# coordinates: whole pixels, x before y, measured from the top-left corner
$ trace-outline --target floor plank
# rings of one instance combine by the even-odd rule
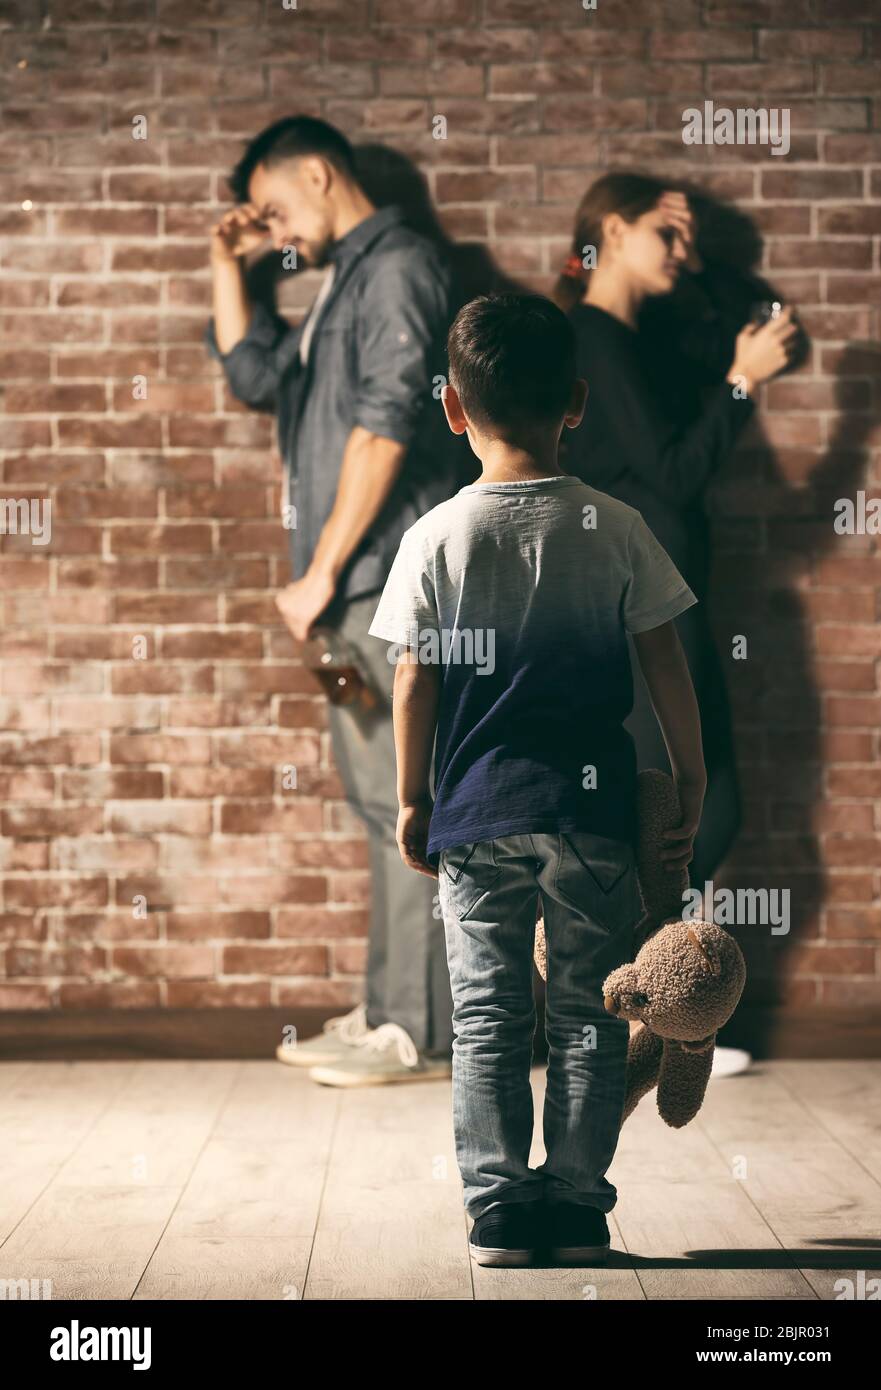
[[[342,1093],[314,1085],[301,1071],[269,1061],[240,1063],[235,1079],[135,1296],[139,1299],[302,1299]]]
[[[461,1185],[453,1147],[450,1082],[430,1081],[422,1084],[358,1089],[341,1096],[340,1118],[323,1198],[305,1296],[310,1299],[459,1300],[473,1298]]]

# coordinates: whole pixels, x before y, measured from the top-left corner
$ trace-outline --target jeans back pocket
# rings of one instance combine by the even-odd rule
[[[635,853],[629,842],[610,839],[590,832],[572,832],[560,835],[560,851],[555,876],[555,890],[607,931],[631,930],[642,916],[644,909],[638,880]]]
[[[469,917],[494,886],[500,875],[501,871],[495,860],[492,840],[469,842],[441,851],[439,858],[439,870],[442,877],[443,888],[442,905],[445,898],[457,920],[462,921]]]

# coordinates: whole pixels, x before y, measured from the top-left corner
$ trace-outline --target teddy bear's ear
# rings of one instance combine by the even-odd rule
[[[717,976],[722,974],[722,963],[714,944],[708,940],[702,941],[694,925],[689,925],[687,933],[688,939],[696,946],[702,957],[709,972]]]

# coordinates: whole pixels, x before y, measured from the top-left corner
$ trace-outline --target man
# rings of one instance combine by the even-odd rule
[[[334,754],[349,802],[367,826],[372,890],[365,1005],[327,1023],[320,1037],[276,1051],[280,1060],[309,1068],[313,1079],[331,1085],[375,1084],[451,1076],[452,1003],[442,924],[435,914],[435,883],[408,871],[394,838],[398,810],[391,706],[394,672],[383,647],[366,634],[404,530],[464,482],[437,395],[437,378],[445,379],[445,337],[455,307],[450,270],[433,244],[406,227],[400,207],[376,208],[357,179],[352,148],[340,131],[320,120],[298,115],[275,122],[251,141],[229,180],[237,205],[212,228],[213,316],[205,336],[236,397],[256,408],[276,412],[290,507],[293,579],[276,600],[293,638],[303,642],[318,621],[356,649],[359,667],[380,699],[372,710],[359,703],[327,706]],[[249,297],[243,258],[268,238],[275,249],[294,253],[296,267],[326,268],[326,276],[306,320],[294,329],[273,310]]]

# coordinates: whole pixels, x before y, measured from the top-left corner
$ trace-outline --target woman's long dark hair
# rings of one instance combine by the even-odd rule
[[[575,258],[582,264],[586,247],[593,246],[599,256],[602,240],[602,221],[609,213],[617,213],[630,224],[654,207],[663,193],[675,185],[638,173],[612,171],[601,176],[588,188],[577,209],[571,249],[573,259],[570,264],[575,268]],[[580,270],[576,268],[572,274],[560,274],[550,298],[567,313],[582,297],[591,272],[582,265]]]

